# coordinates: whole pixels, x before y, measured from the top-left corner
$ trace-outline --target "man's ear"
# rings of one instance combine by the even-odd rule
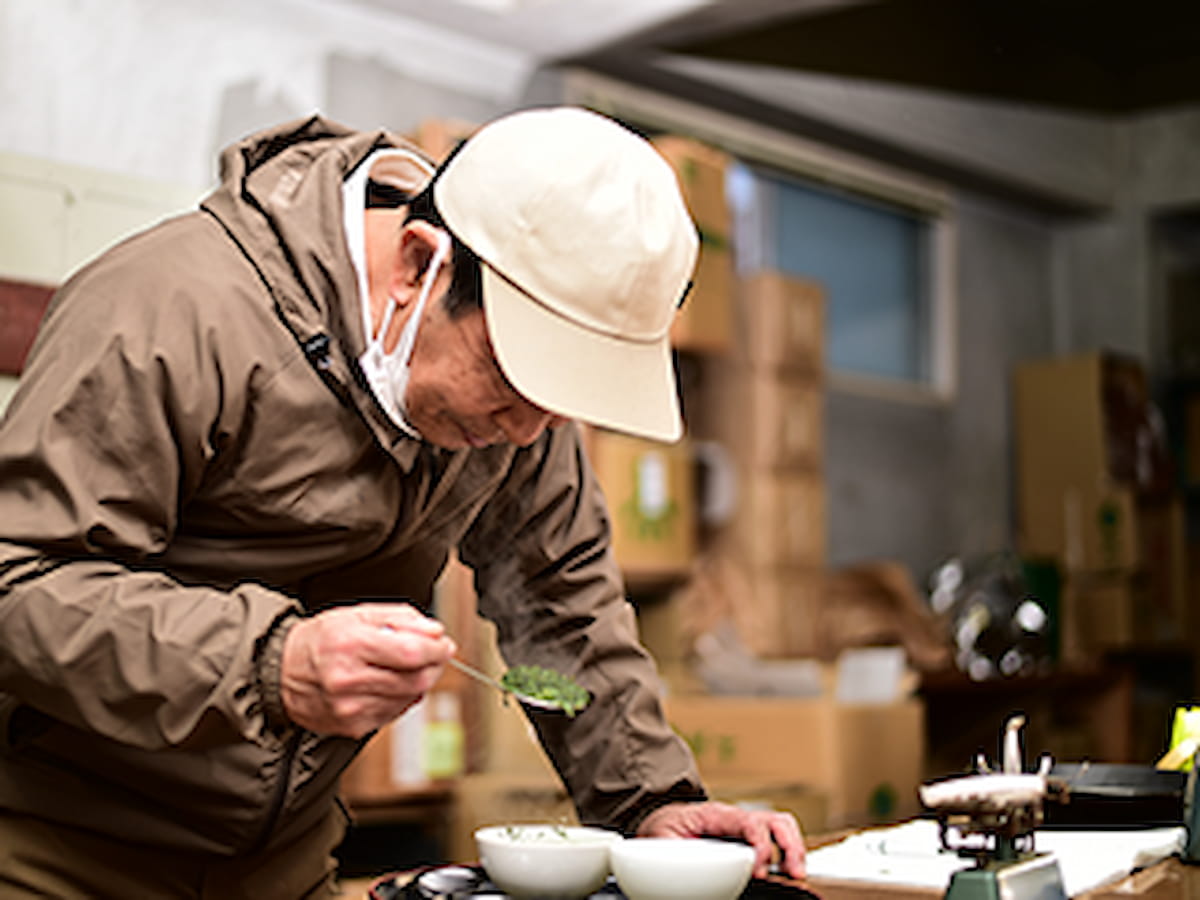
[[[400,306],[415,302],[428,267],[431,263],[442,233],[433,225],[422,220],[409,220],[401,228],[394,252],[393,264],[388,283],[389,293]]]

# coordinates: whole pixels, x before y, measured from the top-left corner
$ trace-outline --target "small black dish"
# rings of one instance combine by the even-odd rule
[[[412,878],[409,874],[384,876],[372,885],[369,892],[369,900],[468,900],[473,897],[482,900],[508,900],[508,896],[489,881],[480,867],[452,865],[425,869]],[[751,881],[739,900],[821,900],[818,896],[804,889],[778,881],[756,878]],[[611,877],[598,892],[591,895],[589,900],[623,900],[625,896]]]

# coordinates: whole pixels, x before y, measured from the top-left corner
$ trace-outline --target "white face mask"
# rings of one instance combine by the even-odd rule
[[[420,433],[407,421],[405,399],[410,370],[410,363],[422,314],[437,274],[449,255],[451,241],[447,232],[439,231],[437,245],[426,270],[416,305],[404,326],[396,347],[388,354],[384,349],[384,339],[398,303],[390,295],[383,320],[373,337],[368,339],[366,350],[359,359],[360,366],[375,396],[396,425],[413,437],[420,438]]]

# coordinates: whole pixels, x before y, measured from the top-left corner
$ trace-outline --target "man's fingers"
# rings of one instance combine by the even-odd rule
[[[432,688],[442,675],[442,667],[437,664],[400,668],[381,666],[365,662],[361,665],[349,666],[341,670],[326,673],[322,686],[323,690],[332,697],[366,697],[393,698],[423,694]]]
[[[424,615],[407,603],[367,604],[333,607],[294,625],[284,645],[279,688],[285,709],[292,721],[317,732],[359,736],[390,721],[427,693],[441,676],[443,666],[457,649],[441,623]]]
[[[769,867],[775,848],[772,839],[772,833],[768,824],[761,815],[752,815],[745,823],[742,830],[744,838],[755,848],[754,876],[763,878],[768,872]]]
[[[363,650],[363,660],[370,665],[385,669],[403,672],[427,667],[444,665],[457,649],[454,641],[444,634],[444,630],[434,633],[403,628],[379,627],[366,640]]]
[[[439,637],[445,634],[445,627],[439,620],[423,614],[410,603],[396,602],[394,603],[364,603],[349,607],[366,623],[377,627],[399,631],[408,630],[424,634],[431,637]]]
[[[793,816],[786,814],[773,816],[770,821],[770,828],[773,842],[781,851],[780,865],[784,874],[797,879],[804,879],[806,872],[805,861],[806,849],[798,823]]]

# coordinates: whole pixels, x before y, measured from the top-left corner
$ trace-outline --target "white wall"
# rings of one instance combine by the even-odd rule
[[[328,112],[332,57],[370,62],[397,74],[500,105],[512,101],[528,77],[533,62],[520,53],[336,0],[2,0],[0,14],[0,150],[123,173],[176,185],[203,187],[214,181],[217,148],[249,130],[320,110]],[[354,127],[409,127],[375,119],[368,104]]]
[[[479,118],[512,105],[520,95],[535,62],[528,55],[340,0],[0,0],[0,275],[52,285],[106,245],[169,212],[192,205],[216,180],[218,150],[250,131],[318,111],[356,127],[407,130],[427,116]],[[7,405],[17,381],[0,375],[0,411]]]

